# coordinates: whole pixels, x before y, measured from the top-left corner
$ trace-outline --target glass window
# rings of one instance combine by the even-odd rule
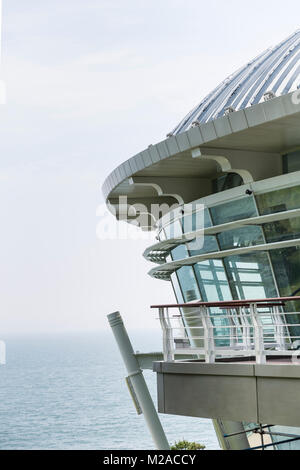
[[[166,240],[166,236],[164,230],[160,230],[160,233],[159,231],[158,237],[159,241],[163,241]]]
[[[208,235],[210,236],[205,236],[202,238],[197,239],[188,243],[187,246],[189,250],[190,256],[193,256],[211,252],[219,251],[219,248],[215,236],[212,236]],[[199,243],[196,242],[199,241]],[[197,247],[200,246],[200,248]]]
[[[206,208],[205,207],[203,211],[198,211],[191,214],[187,215],[182,218],[183,229],[184,233],[187,233],[201,229],[204,227],[209,227],[212,225],[208,209]]]
[[[294,218],[286,220],[278,221],[266,224],[263,225],[266,241],[269,243],[279,241],[284,241],[284,240],[300,238],[300,217],[296,217],[298,218]]]
[[[300,295],[300,272],[299,268],[300,264],[300,247],[291,247],[289,248],[279,249],[270,251],[270,255],[279,291],[281,296],[287,296]],[[295,301],[293,302],[288,302],[285,307],[285,311],[289,312],[300,312],[300,301]],[[288,318],[288,323],[300,323],[300,316],[292,315]],[[300,327],[290,327],[290,332],[292,336],[300,336]],[[300,339],[300,338],[294,338],[294,340]]]
[[[215,301],[232,300],[232,297],[222,261],[220,260],[207,260],[202,262],[197,263],[194,267],[200,290],[203,300],[212,302]],[[221,328],[214,328],[214,335],[216,338],[216,345],[221,346],[225,346],[229,344],[229,338],[230,330],[223,327],[228,325],[228,320],[220,315],[228,312],[218,308],[210,308],[210,313],[213,325]]]
[[[173,272],[170,277],[171,277],[171,281],[172,285],[175,295],[178,304],[179,303],[184,303],[184,301],[178,280],[177,276],[175,272]]]
[[[186,247],[183,243],[182,245],[178,245],[176,248],[172,249],[171,254],[172,258],[174,261],[182,259],[189,257],[189,255]]]
[[[263,234],[261,227],[255,226],[246,226],[241,228],[223,232],[217,235],[221,250],[227,250],[225,249],[244,247],[251,246],[264,243],[264,239]]]
[[[164,227],[164,232],[167,239],[170,239],[182,236],[182,228],[180,220],[175,220],[175,221]]]
[[[243,180],[240,175],[239,175],[235,173],[229,173],[224,175],[223,175],[213,180],[212,185],[213,183],[213,193],[215,193],[223,191],[234,188],[235,187],[243,185]]]
[[[201,262],[197,263],[194,267],[196,275],[200,289],[202,297],[205,301],[212,301],[232,300],[232,298],[229,287],[222,261],[218,260],[208,260]]]
[[[232,293],[235,299],[246,299],[276,297],[277,293],[268,257],[266,253],[262,252],[258,252],[254,254],[247,254],[238,256],[232,256],[224,258],[224,262],[228,278]]]
[[[233,221],[247,218],[256,216],[257,212],[253,196],[248,196],[245,198],[239,199],[215,206],[210,209],[211,214],[214,225],[222,224]]]
[[[256,198],[258,208],[260,215],[262,215],[300,208],[300,186],[296,186],[279,190],[275,190],[264,194],[258,195]]]
[[[194,300],[198,300],[201,298],[199,290],[196,281],[194,271],[192,266],[183,266],[176,271],[178,279],[185,302],[190,302]]]
[[[293,172],[298,171],[300,170],[300,150],[293,152],[283,156],[283,173],[289,173]]]

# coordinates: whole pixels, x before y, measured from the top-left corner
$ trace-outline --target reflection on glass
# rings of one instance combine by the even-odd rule
[[[185,302],[190,302],[194,300],[198,300],[201,298],[199,290],[196,281],[194,271],[192,266],[184,266],[176,271],[178,279]]]
[[[211,214],[214,225],[218,225],[237,220],[256,216],[257,212],[253,196],[248,196],[243,198],[215,206],[210,209]]]
[[[179,283],[178,282],[177,276],[175,272],[173,272],[170,277],[171,279],[172,286],[174,291],[177,302],[178,303],[184,303],[184,301],[180,287]]]
[[[221,301],[232,300],[232,297],[222,261],[220,260],[209,260],[197,263],[194,267],[198,283],[203,300],[212,302],[217,301]],[[228,326],[228,320],[219,316],[227,312],[218,308],[210,308],[210,313],[214,326]],[[214,334],[216,338],[220,337],[220,339],[216,339],[216,345],[221,346],[229,345],[229,340],[228,336],[230,333],[230,329],[218,328],[214,328]]]
[[[160,230],[159,234],[158,235],[159,241],[163,241],[166,240],[166,236],[164,230]]]
[[[260,215],[262,215],[300,208],[300,186],[292,187],[273,191],[263,194],[257,196],[256,199]]]
[[[279,241],[284,241],[284,240],[300,238],[300,217],[291,219],[278,221],[266,224],[263,225],[266,241],[269,243]]]
[[[235,299],[246,299],[276,297],[277,293],[273,278],[269,260],[267,254],[262,252],[258,252],[254,254],[247,254],[239,256],[231,256],[224,259],[225,266],[232,294]]]
[[[213,180],[213,193],[215,193],[223,191],[239,186],[243,185],[243,180],[241,176],[235,173],[229,173],[224,175],[223,175]]]
[[[228,282],[226,278],[225,271],[221,260],[208,260],[196,264],[194,267],[196,275],[200,289],[202,297],[205,301],[215,301],[232,300]]]
[[[188,243],[188,245],[190,256],[198,255],[211,252],[219,251],[218,245],[215,236],[208,235],[210,236],[204,236],[203,244],[202,248],[198,249],[197,248],[197,244],[196,242],[192,242]],[[197,249],[192,249],[195,247]]]
[[[187,215],[182,218],[183,229],[184,233],[188,233],[192,231],[200,230],[204,227],[209,227],[212,225],[208,209],[204,207],[204,213],[203,215],[203,211],[194,212],[194,213]]]
[[[168,225],[167,224],[164,228],[165,235],[167,239],[170,239],[183,236],[182,235],[182,228],[181,223],[179,219],[176,220]]]
[[[287,296],[300,295],[300,250],[298,246],[270,251],[270,255],[279,291],[281,296]],[[288,302],[285,307],[285,311],[290,312],[300,312],[300,301],[295,301],[293,302]],[[288,317],[288,323],[300,323],[300,315],[292,315]],[[290,327],[289,329],[291,336],[300,336],[300,327]],[[300,338],[294,338],[294,340],[300,339]]]
[[[251,246],[264,243],[263,233],[261,227],[255,226],[248,226],[228,231],[218,234],[218,240],[220,245],[220,249],[223,250],[234,248],[244,247]]]
[[[183,259],[189,257],[189,255],[186,247],[183,243],[182,245],[178,245],[176,248],[172,249],[171,254],[173,261]]]

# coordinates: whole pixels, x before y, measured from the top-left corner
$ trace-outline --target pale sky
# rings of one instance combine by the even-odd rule
[[[208,2],[190,0],[3,0],[3,36],[1,77],[7,85],[7,104],[0,107],[0,211],[1,215],[0,276],[0,333],[79,330],[98,330],[107,327],[106,314],[119,309],[130,328],[156,327],[155,315],[149,308],[150,303],[174,301],[170,283],[151,279],[146,273],[152,266],[142,258],[142,252],[152,241],[103,241],[96,238],[97,208],[103,201],[101,186],[105,178],[117,165],[153,143],[160,141],[202,97],[227,76],[268,47],[277,43],[300,27],[300,1],[268,1],[212,0]]]

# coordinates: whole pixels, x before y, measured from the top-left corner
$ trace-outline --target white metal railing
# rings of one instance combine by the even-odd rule
[[[159,309],[159,318],[163,334],[163,346],[164,360],[169,362],[174,361],[175,354],[204,356],[206,362],[213,363],[217,357],[254,356],[257,363],[265,364],[267,355],[291,355],[294,350],[293,342],[300,339],[300,323],[297,323],[300,312],[283,312],[283,306],[287,300],[299,300],[300,297],[254,300],[208,303],[191,303],[175,305],[168,305],[152,306]],[[170,312],[173,307],[182,308],[179,314]]]

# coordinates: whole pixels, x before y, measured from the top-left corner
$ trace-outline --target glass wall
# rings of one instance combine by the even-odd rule
[[[248,196],[243,198],[235,200],[222,204],[210,208],[211,217],[214,225],[218,225],[242,219],[253,217],[257,215],[257,211],[255,203],[253,196]]]
[[[227,256],[221,259],[207,259],[190,266],[183,266],[171,275],[174,290],[178,302],[189,302],[202,299],[206,301],[216,301],[272,297],[300,295],[300,246],[295,246],[267,251],[258,251],[240,255]],[[170,258],[175,260],[182,259],[195,255],[218,251],[296,239],[300,239],[300,216],[295,218],[256,225],[245,226],[213,235],[205,236],[204,245],[200,248],[192,248],[191,242],[177,247],[172,250]],[[223,203],[205,210],[204,223],[205,227],[223,224],[253,217],[300,208],[300,185],[290,188],[286,188],[267,192],[263,194],[253,195]],[[190,214],[183,217],[181,221],[174,222],[164,231],[168,239],[203,227],[198,227],[197,216]],[[216,343],[225,347],[228,341],[217,337],[224,333],[224,328],[218,330],[218,326],[227,326],[226,320],[220,316],[222,310],[211,307],[210,312],[215,329]],[[300,153],[286,160],[286,171],[296,171],[295,166],[300,160]],[[290,326],[289,331],[292,341],[300,339],[300,326]],[[300,312],[300,302],[288,302],[285,308],[287,312]],[[290,324],[300,323],[299,316],[291,315],[286,318]],[[263,319],[266,323],[270,324],[270,317],[267,311]],[[297,441],[294,448],[300,448]],[[186,322],[185,312],[181,312]],[[286,427],[281,428],[286,431]]]
[[[240,256],[232,256],[224,258],[224,262],[231,290],[235,299],[246,299],[276,297],[277,295],[275,284],[269,260],[267,254],[263,252],[258,252],[253,254],[247,254]]]
[[[198,300],[201,298],[199,289],[196,280],[193,268],[192,266],[184,266],[179,269],[178,268],[177,272],[178,281],[180,285],[182,294],[185,302],[190,302],[194,300]]]
[[[298,171],[300,170],[300,150],[299,150],[287,154],[283,156],[283,173],[289,173],[293,172]]]
[[[206,301],[255,298],[300,295],[300,247],[293,247],[226,257],[222,259],[205,260],[192,266],[185,266],[177,270],[177,279],[181,289],[183,301],[188,302],[202,298]],[[246,196],[205,209],[201,219],[195,213],[186,215],[163,228],[166,238],[180,237],[184,233],[201,229],[203,224],[207,227],[223,224],[262,215],[300,208],[300,185],[290,188],[286,188],[267,192],[262,194]],[[191,242],[177,246],[171,251],[168,261],[184,259],[188,257],[213,252],[282,241],[300,238],[300,216],[290,219],[277,221],[260,225],[251,225],[221,232],[215,235],[205,235],[203,247]],[[285,311],[290,312],[300,312],[300,302],[295,302],[286,303]],[[291,335],[300,338],[300,327],[295,326],[290,328]],[[300,320],[297,316],[291,315],[288,319],[289,323],[298,324]]]
[[[263,215],[289,210],[300,208],[300,186],[296,186],[291,188],[286,188],[272,191],[262,194],[256,196],[256,200],[258,208],[260,215]]]
[[[239,186],[243,184],[243,180],[242,178],[239,174],[233,173],[230,173],[223,175],[213,180],[212,184],[213,190],[214,194],[215,193],[223,191]]]
[[[232,298],[223,263],[221,260],[208,260],[196,264],[194,267],[200,290],[202,299],[205,301],[219,301],[232,300]]]

